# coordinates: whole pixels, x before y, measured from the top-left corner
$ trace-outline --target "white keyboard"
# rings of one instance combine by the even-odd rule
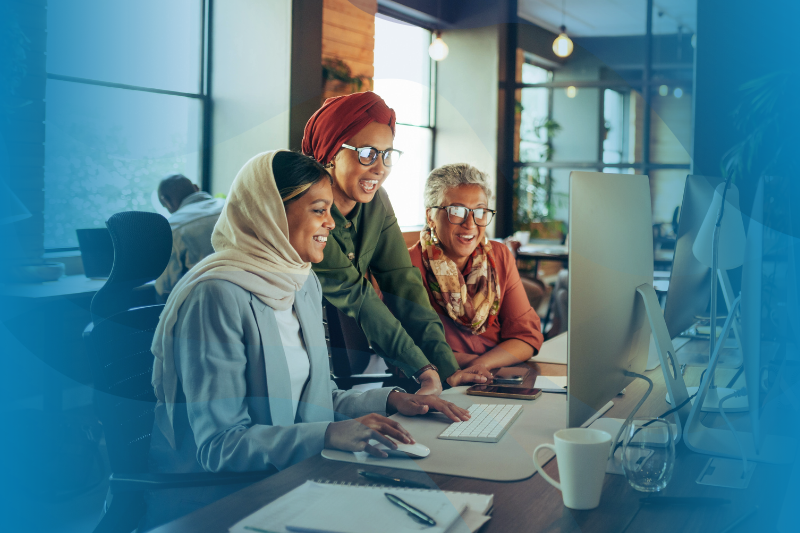
[[[447,427],[439,436],[440,439],[496,443],[501,439],[511,425],[521,413],[522,406],[517,404],[474,404],[468,408],[471,415],[470,421],[462,422],[456,422]]]

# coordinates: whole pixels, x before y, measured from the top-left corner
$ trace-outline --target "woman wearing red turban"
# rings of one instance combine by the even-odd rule
[[[381,187],[402,152],[393,149],[396,115],[378,95],[370,91],[328,99],[305,126],[302,150],[328,168],[333,180],[334,205],[331,211],[336,227],[330,234],[334,239],[325,248],[323,261],[314,265],[326,299],[341,311],[356,320],[375,351],[421,384],[420,394],[438,394],[442,389],[441,379],[454,386],[467,381],[483,382],[491,375],[482,367],[461,372],[452,351],[445,340],[443,326],[430,304],[418,269],[413,266],[387,194]],[[374,276],[383,294],[382,301],[365,276],[368,271]]]

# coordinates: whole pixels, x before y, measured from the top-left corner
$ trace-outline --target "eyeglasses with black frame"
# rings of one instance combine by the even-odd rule
[[[443,209],[447,214],[448,220],[451,224],[458,225],[462,225],[466,220],[470,212],[472,212],[474,221],[477,226],[484,227],[488,226],[492,220],[496,212],[495,210],[484,208],[478,208],[472,209],[462,206],[450,205],[452,206],[432,206],[431,209]]]
[[[382,156],[383,162],[386,167],[390,167],[398,161],[403,154],[403,152],[392,148],[384,150],[377,150],[376,148],[368,146],[362,147],[356,147],[346,144],[342,144],[341,147],[358,152],[357,153],[359,163],[364,166],[369,166],[375,163],[379,154]]]

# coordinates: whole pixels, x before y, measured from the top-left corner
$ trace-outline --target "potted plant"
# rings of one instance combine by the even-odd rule
[[[564,199],[552,194],[552,179],[548,170],[540,167],[522,167],[516,172],[515,185],[514,212],[515,212],[514,227],[515,231],[529,231],[532,239],[562,239],[565,230],[563,222],[551,219],[555,207],[560,207]],[[531,141],[531,147],[522,154],[520,159],[530,161],[548,161],[552,160],[553,150],[551,141],[561,129],[560,123],[548,118],[536,122],[530,130],[521,132],[522,141]]]

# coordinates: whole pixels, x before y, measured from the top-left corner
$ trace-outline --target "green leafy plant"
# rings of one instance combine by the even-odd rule
[[[356,91],[361,91],[364,86],[370,80],[364,76],[353,76],[349,65],[341,59],[331,58],[325,58],[322,60],[323,74],[323,85],[330,80],[339,81],[355,88]]]
[[[538,167],[523,167],[518,170],[515,177],[516,192],[514,200],[515,218],[515,230],[530,230],[534,223],[546,222],[551,221],[551,217],[555,207],[564,199],[552,194],[551,188],[551,178],[546,169]],[[547,139],[546,143],[542,144],[538,151],[526,156],[527,160],[551,161],[554,152],[551,141],[562,129],[561,124],[549,118],[535,122],[530,130],[537,139]]]
[[[721,171],[727,177],[731,177],[735,183],[758,180],[761,176],[783,174],[794,167],[794,157],[797,151],[798,136],[797,125],[800,120],[800,104],[797,98],[798,70],[777,71],[743,84],[740,88],[742,99],[733,112],[735,128],[745,137],[722,156]]]

